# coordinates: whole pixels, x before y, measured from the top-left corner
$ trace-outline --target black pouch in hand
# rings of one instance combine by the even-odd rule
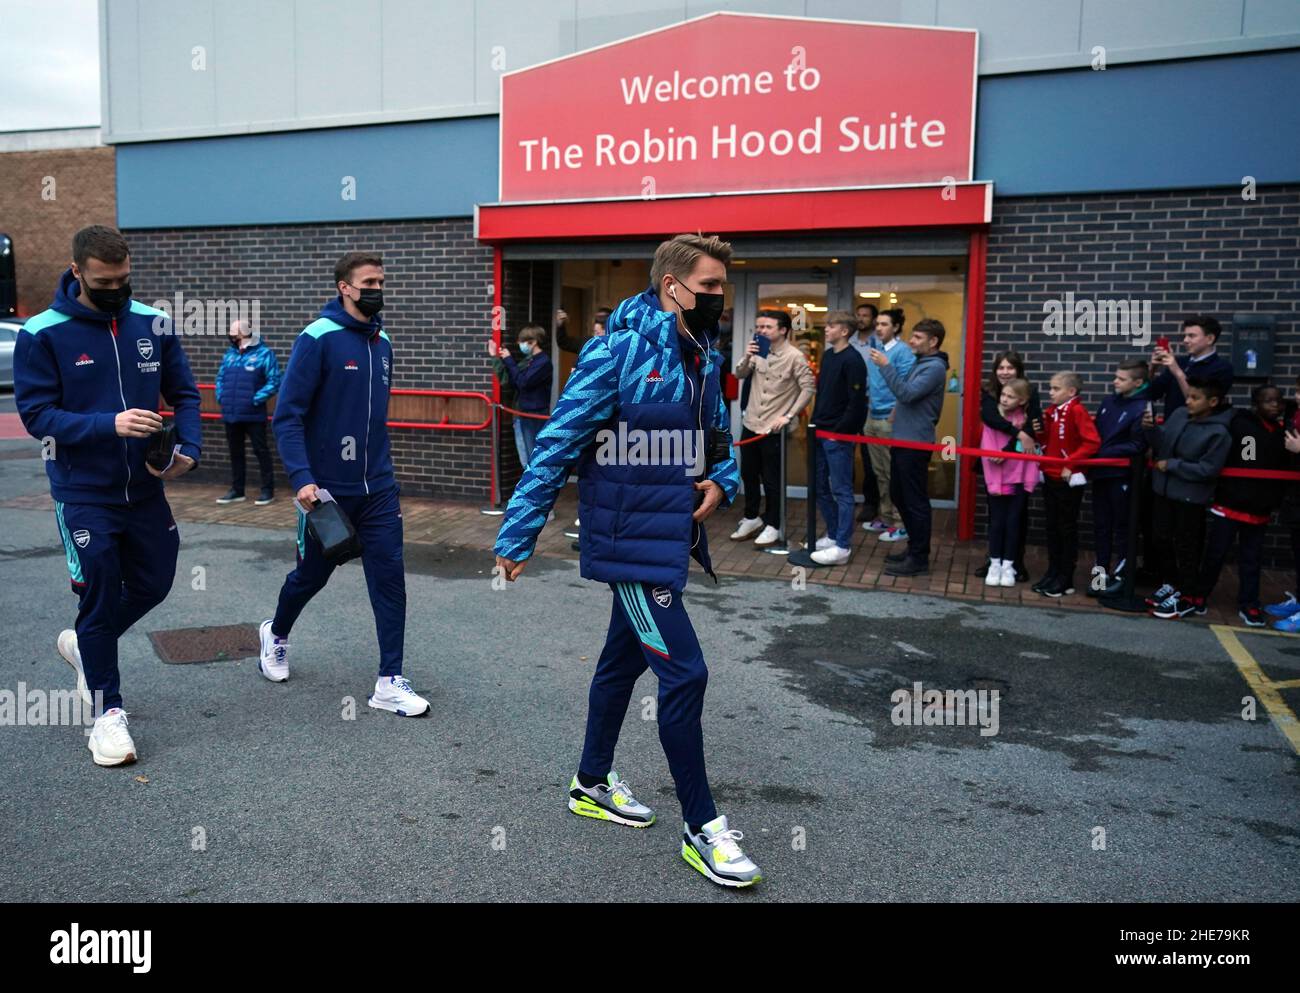
[[[727,429],[709,428],[706,435],[706,463],[708,471],[712,470],[714,466],[731,456],[732,438],[731,432]]]
[[[174,458],[175,440],[175,423],[169,423],[162,429],[154,433],[149,439],[145,459],[147,464],[159,472],[165,471],[171,464]]]
[[[338,565],[361,555],[362,549],[361,542],[351,521],[334,500],[322,501],[318,500],[307,514],[307,526],[320,544],[327,561]]]

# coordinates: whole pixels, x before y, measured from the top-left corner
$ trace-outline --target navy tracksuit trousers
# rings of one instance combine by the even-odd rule
[[[701,717],[708,672],[681,593],[647,583],[611,583],[614,596],[606,642],[596,667],[589,693],[589,709],[585,742],[579,769],[584,776],[605,779],[613,766],[614,751],[636,680],[649,666],[659,680],[657,719],[660,740],[672,774],[685,822],[699,827],[717,816],[705,769]]]
[[[102,711],[122,706],[118,660],[118,638],[167,597],[173,583],[179,547],[179,534],[163,492],[126,506],[64,503],[55,502],[56,516],[74,592],[80,597],[75,629],[86,682],[91,694],[102,693]]]
[[[376,625],[380,654],[379,676],[396,676],[402,673],[406,603],[403,556],[403,534],[398,486],[368,495],[335,498],[340,508],[352,522],[362,544],[362,563]],[[286,639],[305,606],[327,583],[336,566],[327,560],[319,543],[307,528],[305,515],[298,511],[298,556],[296,568],[288,574],[281,590],[272,628],[274,636]]]

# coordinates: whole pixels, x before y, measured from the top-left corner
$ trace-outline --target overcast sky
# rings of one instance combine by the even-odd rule
[[[100,125],[101,118],[97,0],[0,0],[0,132],[6,131]]]

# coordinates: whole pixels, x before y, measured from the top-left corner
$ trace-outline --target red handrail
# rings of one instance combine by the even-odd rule
[[[430,390],[410,388],[394,388],[389,391],[391,395],[437,397],[452,399],[475,399],[483,402],[486,412],[482,422],[475,424],[452,423],[444,417],[441,422],[396,421],[391,420],[386,422],[387,427],[426,430],[479,431],[491,426],[493,400],[482,392],[472,391],[440,390]],[[200,412],[200,418],[210,420],[220,420],[222,415],[217,412]],[[215,390],[215,383],[196,383],[199,390]],[[172,416],[172,410],[159,410],[163,416]]]

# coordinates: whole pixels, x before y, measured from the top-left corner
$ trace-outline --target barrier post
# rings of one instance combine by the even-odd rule
[[[787,525],[787,505],[788,501],[787,486],[787,447],[786,442],[787,432],[784,426],[780,429],[779,444],[779,474],[780,512],[779,537],[776,543],[763,549],[769,554],[782,555],[788,555],[790,551],[788,545],[786,533]]]
[[[791,564],[808,568],[822,568],[821,564],[814,561],[811,556],[816,546],[817,512],[816,424],[810,421],[806,430],[807,470],[806,502],[807,508],[806,548],[789,553],[788,560]]]
[[[482,514],[488,516],[504,516],[504,510],[500,505],[500,410],[499,405],[494,403],[491,407],[491,435],[492,443],[491,466],[490,502],[488,506],[480,509]]]
[[[1098,601],[1106,608],[1132,613],[1145,613],[1147,608],[1144,601],[1135,594],[1137,566],[1137,540],[1140,512],[1141,490],[1144,480],[1145,452],[1130,457],[1129,515],[1126,533],[1126,542],[1122,588],[1116,594],[1098,596]]]

